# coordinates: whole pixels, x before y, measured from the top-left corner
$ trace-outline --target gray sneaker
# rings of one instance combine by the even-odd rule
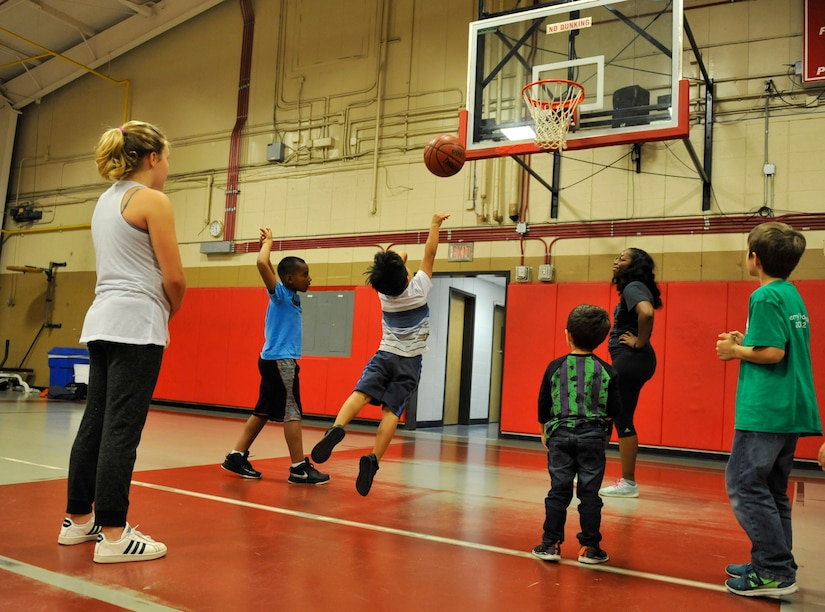
[[[603,497],[614,497],[639,498],[638,484],[632,483],[623,478],[619,478],[614,485],[603,488],[599,490],[599,494]]]
[[[305,458],[304,462],[296,467],[290,467],[288,482],[292,484],[306,484],[321,485],[327,483],[330,479],[330,475],[319,472],[310,462],[309,458]]]

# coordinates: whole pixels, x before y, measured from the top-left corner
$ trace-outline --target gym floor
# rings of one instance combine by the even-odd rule
[[[83,409],[83,403],[45,400],[36,395],[4,390],[0,395],[0,603],[2,610],[370,610],[572,610],[576,609],[651,610],[825,610],[822,557],[825,550],[825,472],[804,466],[793,473],[794,532],[799,592],[785,600],[737,597],[724,590],[724,565],[749,560],[749,542],[732,515],[724,488],[724,461],[642,453],[637,470],[641,498],[604,500],[602,531],[610,562],[595,567],[577,563],[578,514],[571,504],[560,564],[533,559],[529,551],[540,541],[549,476],[539,441],[499,440],[484,426],[400,432],[385,456],[369,497],[361,497],[354,489],[359,457],[371,450],[374,426],[353,425],[328,462],[318,467],[333,477],[324,487],[287,484],[288,457],[280,425],[269,424],[252,448],[251,463],[264,474],[262,480],[245,480],[218,467],[243,428],[244,416],[152,409],[139,451],[131,492],[130,523],[169,547],[166,558],[145,562],[103,565],[92,563],[93,543],[64,547],[55,541],[64,515],[68,455]],[[330,423],[308,419],[304,423],[305,452],[309,451]],[[618,478],[618,456],[610,449],[606,480]]]

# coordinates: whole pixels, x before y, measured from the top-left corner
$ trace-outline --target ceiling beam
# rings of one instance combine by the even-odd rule
[[[121,4],[129,8],[137,14],[141,15],[145,17],[151,17],[153,13],[152,8],[143,5],[139,5],[129,0],[118,0]]]
[[[35,6],[43,12],[53,17],[71,27],[79,31],[84,37],[89,38],[95,36],[98,32],[94,30],[88,25],[55,8],[44,3],[40,0],[29,0],[31,4]]]
[[[151,17],[135,15],[103,31],[86,41],[60,53],[52,50],[54,57],[3,84],[5,98],[13,100],[13,108],[20,109],[118,57],[159,35],[220,4],[226,0],[167,0],[156,5]]]

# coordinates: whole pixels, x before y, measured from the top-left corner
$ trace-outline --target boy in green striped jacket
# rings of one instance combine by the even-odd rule
[[[547,561],[560,561],[567,510],[572,498],[575,479],[579,504],[580,524],[578,562],[586,564],[599,564],[608,561],[608,554],[600,547],[601,537],[600,529],[602,501],[598,493],[605,471],[605,449],[608,437],[608,422],[618,411],[621,400],[618,392],[617,375],[613,367],[592,352],[605,340],[610,329],[608,313],[602,308],[590,305],[580,305],[571,310],[564,333],[571,352],[551,361],[544,374],[538,398],[538,419],[542,427],[542,440],[547,450],[551,488],[545,499],[546,518],[541,543],[531,551],[535,557]]]

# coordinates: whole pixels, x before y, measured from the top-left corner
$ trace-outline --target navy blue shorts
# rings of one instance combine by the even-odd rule
[[[379,350],[370,360],[363,370],[361,377],[356,385],[355,390],[368,395],[371,399],[370,404],[385,406],[391,410],[397,417],[401,416],[410,398],[417,389],[420,379],[422,363],[422,356],[405,357]]]

